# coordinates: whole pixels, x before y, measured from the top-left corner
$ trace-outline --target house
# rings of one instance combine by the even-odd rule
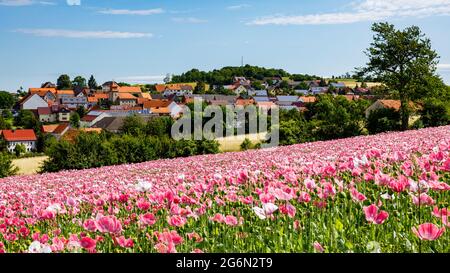
[[[72,97],[63,97],[61,100],[61,104],[66,107],[70,109],[76,109],[81,106],[82,106],[85,108],[89,108],[88,100],[86,96],[82,95],[78,95],[80,96]],[[84,93],[79,93],[82,94]]]
[[[29,88],[29,93],[31,94],[42,93],[40,94],[50,92],[56,95],[57,92],[56,87],[44,87],[42,88]]]
[[[100,115],[88,115],[90,114],[86,115],[82,118],[80,120],[80,127],[86,128],[91,126],[98,117]]]
[[[150,100],[152,101],[148,101],[143,104],[143,109],[146,110],[150,110],[151,112],[152,113],[160,115],[168,115],[174,118],[175,118],[179,117],[183,110],[183,108],[179,105],[172,101],[168,100]]]
[[[57,139],[59,140],[70,128],[70,127],[69,123],[61,123],[55,128],[51,134]]]
[[[234,77],[233,80],[233,85],[240,86],[247,86],[247,87],[251,86],[251,81],[246,79],[245,77]]]
[[[270,98],[267,96],[256,96],[252,98],[256,101],[254,102],[270,102]]]
[[[24,129],[22,130],[3,130],[2,129],[1,134],[6,143],[6,147],[9,152],[13,152],[15,150],[16,146],[20,144],[24,145],[25,148],[27,152],[30,152],[36,149],[36,146],[37,138],[34,131],[30,129]]]
[[[337,82],[339,83],[331,83],[330,85],[334,87],[336,89],[342,89],[346,88],[346,87],[345,83],[341,82]]]
[[[51,107],[40,107],[37,109],[39,121],[43,123],[48,123],[55,122],[57,119],[57,115],[53,112]]]
[[[20,108],[23,110],[36,110],[40,107],[47,107],[49,106],[48,102],[43,99],[42,97],[37,94],[29,94],[28,96],[23,99],[20,103]]]
[[[298,89],[300,90],[294,90],[296,94],[301,95],[307,95],[311,92],[308,90],[302,90]]]
[[[268,101],[266,102],[256,102],[256,106],[259,108],[263,108],[264,110],[264,108],[268,109],[273,108],[278,106],[272,102]]]
[[[122,126],[126,118],[126,116],[122,116],[118,117],[105,117],[103,118],[99,121],[94,124],[91,129],[94,128],[99,128],[106,131],[114,133],[119,133]],[[156,117],[153,115],[140,115],[144,122],[146,122]]]
[[[295,102],[299,101],[299,96],[277,96],[276,99],[277,99],[276,104],[279,106],[289,106],[293,104]]]
[[[51,82],[45,82],[47,83],[43,83],[41,86],[41,88],[52,88],[56,89],[56,84],[55,84]]]
[[[328,92],[328,87],[311,87],[310,89],[310,93],[313,95],[323,94]]]
[[[88,108],[92,107],[92,106],[100,104],[100,101],[103,100],[109,100],[109,95],[104,93],[97,93],[93,95],[87,97]]]
[[[383,109],[392,109],[396,111],[400,111],[401,105],[401,104],[400,100],[377,100],[377,101],[367,108],[365,112],[366,118],[370,117],[370,113],[376,110]],[[409,120],[409,124],[413,124],[416,120],[420,118],[420,116],[414,113],[413,112],[410,116]],[[414,110],[420,109],[420,105],[416,105],[412,102],[409,102],[409,107]]]
[[[41,128],[41,132],[45,134],[50,134],[54,132],[59,125],[60,124],[51,124],[49,125],[42,125]]]
[[[102,91],[105,92],[110,93],[108,92],[118,91],[119,89],[119,85],[114,81],[107,81],[109,82],[105,82],[102,86]]]
[[[253,98],[245,99],[241,97],[239,97],[236,101],[234,105],[237,106],[245,106],[243,107],[247,106],[256,104],[255,103],[255,100]]]
[[[190,85],[175,84],[171,84],[166,86],[164,92],[163,90],[163,95],[166,97],[168,97],[172,95],[181,96],[183,96],[187,94],[193,94],[194,88]]]
[[[63,107],[59,109],[58,114],[58,121],[61,122],[68,122],[70,121],[70,117],[71,111],[68,109],[64,107]]]
[[[255,97],[267,97],[268,95],[268,94],[267,90],[248,90],[248,96]]]
[[[64,98],[71,98],[75,97],[75,95],[74,90],[57,90],[57,91],[56,95],[58,100],[62,100]]]
[[[315,103],[317,100],[317,98],[313,96],[301,96],[299,100],[300,101],[304,103]]]
[[[117,100],[119,103],[119,105],[124,106],[124,105],[133,107],[133,106],[137,105],[138,101],[138,98],[133,95],[129,93],[119,93],[117,99]]]

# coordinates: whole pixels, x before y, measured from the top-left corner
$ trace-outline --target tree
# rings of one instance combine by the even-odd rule
[[[402,128],[404,130],[408,128],[409,118],[410,115],[409,102],[416,99],[426,97],[430,86],[430,81],[435,77],[438,55],[431,47],[431,42],[421,31],[418,26],[412,26],[402,30],[396,30],[393,24],[386,23],[374,23],[371,30],[375,33],[371,45],[365,52],[369,59],[365,68],[358,69],[360,74],[365,75],[373,75],[379,79],[396,95],[400,98],[401,104],[400,112]]]
[[[140,116],[134,115],[133,116],[129,116],[125,118],[123,124],[120,129],[121,133],[128,134],[134,136],[138,136],[142,134],[144,132],[145,124],[143,120]]]
[[[203,82],[198,82],[194,90],[194,93],[197,94],[204,94],[206,91],[206,84]]]
[[[32,111],[28,110],[20,110],[18,115],[16,116],[14,121],[15,125],[19,127],[23,127],[25,129],[34,129],[35,131],[39,131],[40,129],[40,123],[38,119],[35,116]]]
[[[78,113],[79,112],[73,112],[70,117],[70,125],[75,128],[79,128],[80,126],[80,117]]]
[[[23,154],[26,153],[26,147],[22,144],[17,144],[14,149],[14,152],[17,157],[18,157]]]
[[[96,81],[93,75],[91,75],[88,82],[88,87],[92,90],[94,90],[98,88],[97,82]]]
[[[80,105],[76,110],[76,111],[81,119],[82,118],[87,114],[87,112],[84,106],[82,105]]]
[[[375,134],[390,131],[394,131],[400,129],[400,116],[399,112],[393,109],[387,108],[382,108],[377,110],[371,111],[367,119],[366,126],[370,134]]]
[[[0,116],[0,130],[11,129],[11,124],[6,121],[3,117],[4,116]]]
[[[3,177],[11,176],[16,174],[18,170],[18,168],[13,165],[12,162],[11,158],[8,154],[4,153],[0,153],[0,178],[5,178]]]
[[[434,99],[426,100],[422,107],[423,108],[419,111],[421,116],[421,120],[424,127],[444,126],[450,124],[450,116],[448,112],[444,103],[438,100]]]
[[[14,95],[6,91],[0,91],[0,109],[11,109],[14,105],[16,103],[16,99]]]
[[[13,117],[13,115],[11,111],[7,109],[5,110],[3,110],[2,113],[2,117],[6,119],[12,119]]]
[[[69,76],[65,74],[63,75],[61,75],[57,80],[57,87],[59,90],[70,89],[72,88],[72,83]]]
[[[75,77],[72,83],[73,86],[76,87],[81,87],[83,88],[87,87],[86,80],[85,78],[81,76],[76,76],[78,77]]]

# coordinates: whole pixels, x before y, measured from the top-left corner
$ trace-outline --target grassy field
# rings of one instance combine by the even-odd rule
[[[221,152],[231,152],[240,151],[240,146],[245,139],[246,138],[250,139],[254,145],[262,141],[263,140],[267,133],[260,133],[258,134],[254,134],[238,136],[233,136],[229,137],[219,138],[217,140],[219,143]]]
[[[38,171],[41,165],[48,157],[46,156],[39,156],[41,157],[36,157],[17,159],[13,160],[13,164],[19,168],[19,170],[18,174],[25,175],[32,174],[36,174]]]
[[[356,80],[352,79],[335,79],[335,81],[339,82],[343,82],[347,87],[351,88],[355,88],[356,86],[357,83],[359,87],[360,85],[361,87],[361,82],[357,82]],[[366,82],[368,88],[381,85],[381,83],[375,82]],[[331,79],[326,79],[329,80],[333,80]]]

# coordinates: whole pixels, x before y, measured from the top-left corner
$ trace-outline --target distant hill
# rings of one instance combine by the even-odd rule
[[[182,74],[173,76],[171,83],[196,82],[204,82],[213,85],[215,84],[220,85],[232,84],[233,77],[237,76],[241,76],[254,81],[258,80],[262,81],[266,78],[281,77],[284,81],[285,79],[302,80],[311,80],[321,78],[314,75],[291,74],[282,69],[277,69],[260,67],[256,66],[247,65],[240,67],[233,67],[229,66],[207,72],[196,69],[193,69]]]

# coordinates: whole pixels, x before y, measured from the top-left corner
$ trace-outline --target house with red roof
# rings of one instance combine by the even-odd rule
[[[30,152],[36,149],[36,145],[37,139],[35,132],[31,129],[23,129],[19,130],[2,130],[1,133],[1,137],[5,140],[6,144],[6,147],[9,152],[13,152],[15,150],[16,146],[22,144],[25,148],[27,152]]]

